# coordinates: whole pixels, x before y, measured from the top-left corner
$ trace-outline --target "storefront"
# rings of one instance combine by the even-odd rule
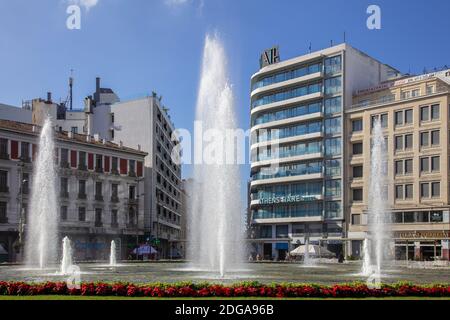
[[[431,230],[427,231],[406,231],[394,232],[395,250],[395,260],[409,260],[426,261],[445,260],[449,260],[449,246],[450,232],[447,230],[438,231]]]

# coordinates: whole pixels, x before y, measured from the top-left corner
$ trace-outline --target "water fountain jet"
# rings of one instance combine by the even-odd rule
[[[69,270],[70,268],[73,264],[71,243],[70,239],[66,236],[63,240],[63,253],[62,258],[60,272],[61,270],[61,275],[65,275],[69,274]]]
[[[28,266],[37,266],[42,269],[57,262],[58,215],[57,214],[56,181],[55,150],[53,134],[53,128],[51,118],[47,117],[40,135],[37,159],[35,163],[31,198],[29,214],[29,221],[27,230],[25,250],[26,262]]]
[[[389,213],[386,206],[388,200],[386,191],[387,159],[386,145],[380,117],[374,120],[372,132],[371,164],[368,210],[368,236],[364,241],[363,251],[364,259],[362,270],[363,275],[369,276],[374,273],[381,276],[383,260],[386,255],[386,248],[388,244],[389,236],[388,224],[389,220]]]
[[[189,242],[188,251],[188,259],[194,262],[195,268],[204,269],[219,273],[223,277],[230,269],[238,267],[239,263],[243,261],[243,233],[241,229],[242,222],[241,217],[239,167],[236,160],[230,161],[229,156],[233,151],[235,155],[237,151],[236,141],[227,137],[229,132],[236,132],[237,124],[233,102],[233,95],[228,79],[225,50],[217,35],[207,35],[205,42],[200,84],[196,112],[196,120],[201,124],[205,136],[214,133],[214,139],[207,144],[203,143],[203,136],[197,137],[196,146],[196,153],[200,150],[202,162],[194,165],[192,186],[188,212],[189,216],[188,225]]]
[[[111,241],[110,254],[110,266],[115,266],[117,265],[116,250],[116,244],[114,240]]]

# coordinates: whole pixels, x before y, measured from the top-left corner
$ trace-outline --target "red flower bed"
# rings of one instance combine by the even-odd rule
[[[336,285],[332,286],[284,284],[272,285],[265,285],[257,283],[243,283],[230,286],[215,284],[195,284],[189,283],[175,284],[138,285],[123,283],[110,284],[106,283],[82,283],[79,289],[68,288],[66,284],[61,282],[56,283],[50,282],[39,284],[32,284],[21,282],[0,282],[0,295],[15,296],[38,295],[72,295],[91,296],[164,297],[274,297],[282,298],[287,297],[309,297],[338,298],[349,297],[353,298],[376,297],[388,297],[392,296],[405,297],[411,296],[420,297],[450,297],[450,284],[442,285],[422,286],[404,283],[393,284],[389,285],[385,284],[378,288],[370,288],[366,285],[360,283]]]

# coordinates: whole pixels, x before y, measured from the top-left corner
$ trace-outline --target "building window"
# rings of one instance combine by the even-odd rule
[[[268,239],[272,238],[272,226],[270,225],[261,225],[259,229],[260,234],[260,238],[264,238]]]
[[[413,184],[406,184],[405,187],[405,199],[412,199],[413,197]]]
[[[111,223],[113,226],[117,226],[118,224],[118,214],[117,209],[116,211],[115,209],[111,211]]]
[[[337,117],[335,118],[326,119],[325,122],[325,133],[330,135],[331,134],[337,134],[341,133],[341,117]]]
[[[342,84],[341,83],[341,78],[339,75],[338,77],[330,78],[325,80],[325,94],[333,94],[340,93]]]
[[[328,197],[340,197],[341,195],[341,181],[339,180],[329,180],[325,181],[325,195]]]
[[[388,126],[388,115],[386,112],[385,114],[377,115],[373,115],[371,118],[371,127],[373,130],[375,123],[375,121],[379,119],[380,119],[381,123],[381,127],[383,128],[387,128]]]
[[[433,130],[435,131],[431,131],[431,145],[436,146],[434,145],[439,145],[440,143],[440,131],[438,130]]]
[[[404,139],[402,135],[400,136],[396,136],[395,139],[395,149],[398,150],[403,150],[403,139]]]
[[[363,166],[361,165],[357,166],[353,166],[352,169],[353,172],[352,173],[353,178],[359,178],[363,177]]]
[[[111,185],[112,201],[118,201],[118,184],[114,184],[114,183]]]
[[[95,227],[102,227],[103,223],[102,225],[102,209],[100,208],[96,208],[95,211]]]
[[[411,96],[414,97],[418,97],[420,95],[420,91],[419,89],[415,89],[411,91]]]
[[[434,197],[440,197],[440,182],[435,182],[431,183],[431,196]]]
[[[341,154],[341,138],[334,138],[330,139],[326,139],[325,142],[325,154],[328,156],[337,156]]]
[[[67,206],[61,206],[60,209],[60,216],[62,221],[66,221],[67,219],[68,214],[68,210]]]
[[[86,181],[84,180],[79,180],[78,185],[79,183],[79,189],[78,198],[81,199],[86,199]]]
[[[336,56],[334,57],[326,58],[324,62],[324,68],[325,74],[333,74],[341,71],[341,56]]]
[[[411,149],[413,146],[413,135],[411,134],[407,134],[403,137],[405,137],[405,149]]]
[[[353,143],[352,147],[352,151],[353,155],[359,155],[363,153],[363,143],[361,142],[357,142],[359,143]]]
[[[395,174],[398,175],[403,175],[404,171],[403,173],[404,164],[403,160],[398,160],[400,161],[395,161]]]
[[[341,97],[339,96],[340,97],[335,97],[327,99],[326,98],[324,104],[325,106],[325,114],[328,115],[339,113],[341,112]]]
[[[82,222],[86,221],[86,208],[84,207],[79,207],[78,210],[78,220]]]
[[[2,202],[4,201],[0,202],[0,223],[6,223],[8,222],[7,213],[7,202]]]
[[[8,140],[3,138],[0,138],[0,158],[4,159],[8,159],[9,158],[8,151]]]
[[[429,157],[422,157],[424,158],[420,158],[420,169],[421,173],[425,172],[429,172]]]
[[[351,217],[352,226],[353,225],[360,225],[361,223],[361,215],[359,214],[353,214]]]
[[[413,122],[413,111],[412,109],[408,109],[406,110],[405,111],[405,116],[404,120],[405,124],[412,124]]]
[[[131,207],[129,208],[128,217],[129,225],[131,226],[135,226],[136,224],[135,215],[135,211],[133,207]]]
[[[95,198],[97,201],[101,201],[103,200],[102,189],[102,182],[96,182],[95,185]]]
[[[61,167],[67,167],[69,166],[68,157],[68,149],[66,149],[62,148],[61,151],[61,158],[60,163]]]
[[[276,238],[287,238],[288,236],[288,225],[277,225],[276,228]]]
[[[352,197],[353,201],[358,202],[363,201],[363,189],[361,188],[354,188],[356,189],[352,189]]]
[[[96,167],[96,171],[99,172],[103,171],[103,156],[97,154],[96,157],[96,161],[95,163]]]
[[[71,132],[75,134],[79,133],[78,132],[78,127],[71,127]]]
[[[429,193],[429,183],[421,183],[420,188],[421,186],[421,197],[424,198],[429,198],[430,194]]]
[[[338,159],[334,159],[332,160],[325,160],[325,174],[328,176],[341,176],[341,161]]]
[[[435,172],[439,172],[440,170],[440,157],[438,156],[433,156],[435,157],[431,157],[431,171]]]
[[[403,111],[399,111],[395,112],[395,124],[396,126],[403,125],[404,121],[404,115]]]
[[[60,180],[60,184],[61,190],[60,188],[61,196],[61,197],[66,198],[68,198],[68,178],[64,177],[63,176]]]
[[[358,132],[362,131],[363,127],[363,120],[361,119],[355,119],[357,120],[352,120],[352,132]]]
[[[407,174],[412,174],[413,172],[413,159],[407,159],[403,161],[405,162],[404,170],[404,173]]]
[[[432,105],[431,108],[431,120],[438,120],[440,117],[440,105],[438,104],[434,105]]]
[[[420,120],[423,121],[428,121],[430,119],[429,110],[429,106],[424,106],[420,108]]]
[[[403,185],[396,185],[395,188],[395,198],[398,199],[402,199],[404,198],[403,189]]]
[[[79,169],[84,170],[86,170],[86,152],[81,151],[78,153],[79,161],[79,165],[78,163]]]
[[[28,162],[30,158],[29,155],[29,148],[30,144],[26,142],[21,142],[21,160],[25,162]]]
[[[420,143],[421,147],[425,147],[429,145],[429,132],[421,132],[420,135]]]
[[[114,173],[118,173],[118,158],[116,157],[112,157],[111,168],[112,168],[112,172]]]
[[[136,198],[136,187],[134,186],[129,186],[129,199],[131,200],[135,200]]]
[[[325,204],[325,217],[328,219],[342,218],[341,202],[339,201],[327,201]]]
[[[8,183],[8,171],[0,170],[0,192],[5,192],[3,193],[9,192]]]

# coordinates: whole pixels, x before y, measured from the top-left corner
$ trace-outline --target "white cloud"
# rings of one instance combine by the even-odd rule
[[[99,0],[69,0],[69,3],[74,4],[81,6],[83,6],[86,10],[90,10],[90,9],[98,4]]]

